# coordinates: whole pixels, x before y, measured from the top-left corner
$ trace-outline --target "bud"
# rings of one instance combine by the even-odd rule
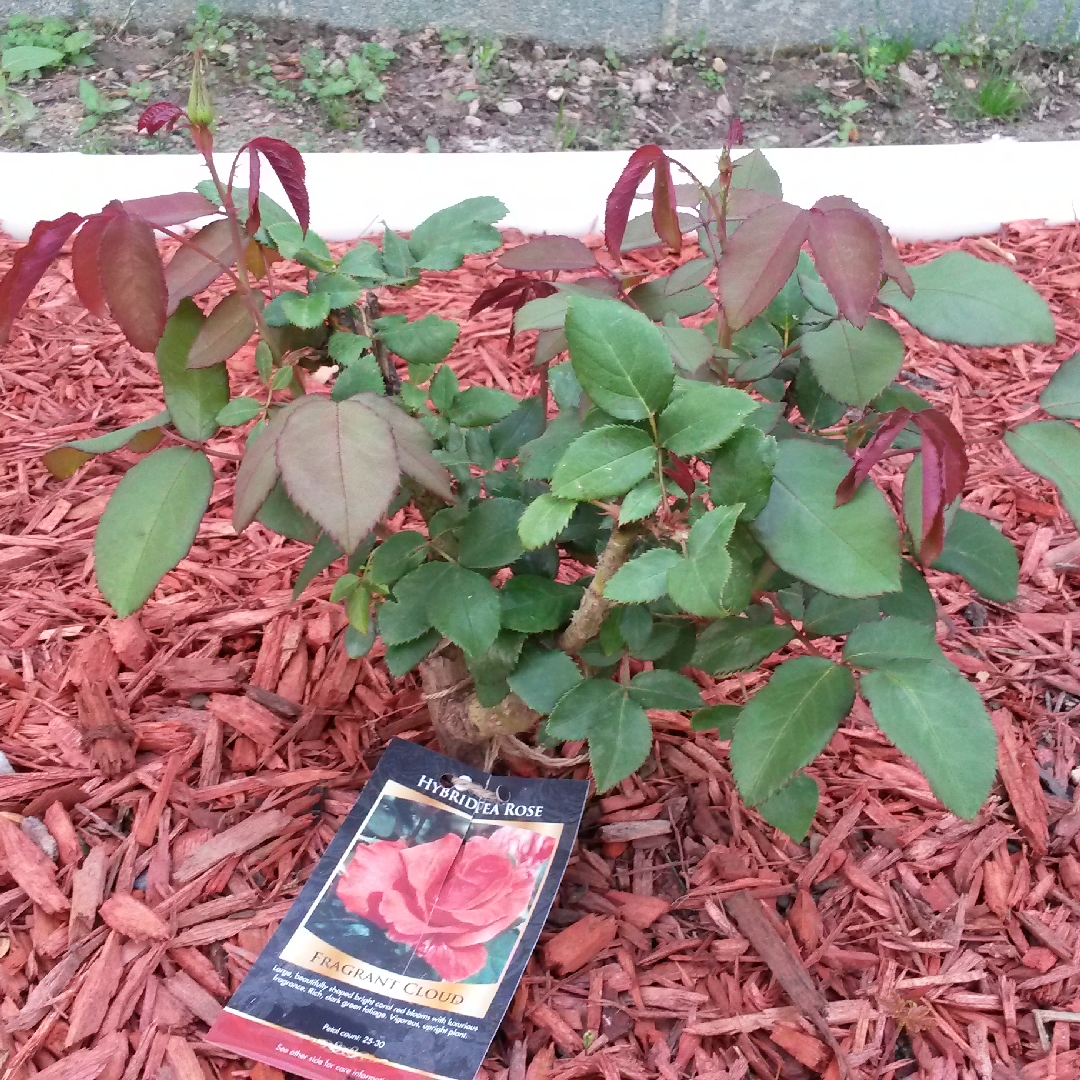
[[[187,115],[192,127],[208,128],[214,119],[214,113],[206,84],[205,73],[205,59],[201,50],[196,50],[194,54],[194,66],[187,107]]]

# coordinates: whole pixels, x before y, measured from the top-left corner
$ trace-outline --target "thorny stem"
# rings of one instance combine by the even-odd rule
[[[612,529],[611,534],[597,563],[595,574],[571,620],[570,624],[559,640],[559,647],[565,652],[576,654],[597,634],[612,602],[603,596],[603,590],[614,573],[627,562],[638,535],[637,529],[632,526],[620,527],[616,525]]]
[[[174,439],[178,442],[182,444],[201,451],[210,456],[215,456],[227,460],[238,462],[242,460],[240,455],[214,449],[205,444],[186,439],[174,430],[172,431],[167,431],[166,435]]]

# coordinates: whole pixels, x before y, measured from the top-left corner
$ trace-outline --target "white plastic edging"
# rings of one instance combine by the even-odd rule
[[[1042,218],[1053,224],[1075,220],[1080,203],[1080,142],[1019,143],[1007,139],[977,144],[767,150],[766,155],[781,176],[787,200],[807,207],[824,195],[847,195],[881,218],[899,240],[948,239],[991,232],[1007,221]],[[510,211],[499,225],[529,233],[559,233],[579,236],[602,229],[604,200],[630,154],[615,152],[468,154],[306,154],[313,228],[329,240],[348,240],[380,231],[383,223],[405,232],[435,211],[474,195],[497,195]],[[162,155],[100,156],[1,152],[0,229],[25,240],[36,221],[71,211],[90,213],[116,198],[123,200],[190,189],[207,174],[198,156]],[[718,151],[671,151],[707,183],[715,177]],[[261,171],[269,194],[284,199],[267,167]],[[230,159],[223,154],[220,165],[227,171]]]

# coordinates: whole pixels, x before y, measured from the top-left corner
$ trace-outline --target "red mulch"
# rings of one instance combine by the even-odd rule
[[[994,239],[906,248],[915,261],[955,245],[1015,266],[1053,305],[1059,344],[976,351],[927,341],[905,329],[921,387],[975,443],[966,504],[999,522],[1022,553],[1021,596],[1010,606],[980,602],[960,580],[934,574],[943,646],[986,696],[1002,735],[1002,783],[973,824],[950,816],[859,707],[810,771],[823,784],[822,802],[808,845],[796,846],[738,803],[723,745],[670,714],[654,714],[658,759],[653,770],[592,805],[556,908],[481,1076],[486,1080],[534,1080],[839,1076],[823,1035],[787,997],[795,953],[827,1001],[826,1020],[857,1078],[929,1077],[933,1080],[1063,1080],[1080,1076],[1080,1016],[1043,1020],[1038,1010],[1080,1010],[1080,797],[1075,808],[1080,672],[1074,651],[1080,543],[1052,488],[1020,469],[999,440],[1003,428],[1037,412],[1036,393],[1080,339],[1080,228],[1016,224]],[[49,273],[16,328],[0,367],[0,746],[15,771],[0,781],[0,1071],[13,1080],[281,1079],[279,1071],[236,1060],[204,1041],[206,1026],[251,965],[349,808],[389,736],[433,741],[416,678],[390,679],[378,654],[350,662],[339,645],[343,622],[325,574],[292,606],[289,587],[307,551],[254,525],[241,540],[232,535],[229,493],[236,439],[226,434],[210,443],[222,479],[193,549],[136,617],[117,623],[95,589],[91,548],[95,519],[133,454],[102,455],[65,482],[51,480],[40,459],[51,446],[147,417],[162,408],[153,362],[77,307],[66,261]],[[489,254],[385,301],[388,311],[441,312],[465,322],[451,362],[464,378],[517,391],[535,382],[522,351],[504,359],[505,313],[463,320],[479,289],[502,276]],[[720,682],[699,676],[707,701],[737,701],[765,677],[761,672]],[[723,901],[744,888],[760,899],[756,929]],[[254,383],[250,350],[229,363],[237,389]],[[774,929],[770,967],[758,957],[763,925]],[[0,241],[0,265],[8,265],[15,245]]]

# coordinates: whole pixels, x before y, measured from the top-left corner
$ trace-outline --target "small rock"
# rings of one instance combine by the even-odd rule
[[[578,70],[587,76],[597,76],[603,72],[603,65],[591,57],[587,57],[578,63]]]
[[[532,57],[534,61],[543,61],[546,57],[546,52],[544,46],[538,43],[532,47]]]
[[[1080,130],[1080,118],[1069,123],[1068,127],[1072,130]]]
[[[546,95],[549,101],[554,102],[558,102],[563,98],[565,91],[563,87],[551,87],[546,91]]]
[[[727,66],[725,62],[721,57],[718,56],[713,59],[711,67],[713,71],[717,72],[719,74],[724,74],[727,70]]]
[[[481,128],[483,125],[483,121],[479,116],[469,115],[463,118],[463,122],[468,126],[475,128]]]
[[[19,826],[20,830],[34,842],[53,862],[57,861],[59,855],[57,843],[42,820],[36,817],[28,816],[22,818]]]
[[[659,82],[655,85],[657,90],[665,93],[669,92],[673,90],[673,85],[669,82]]]
[[[939,66],[935,63],[930,63],[927,68],[924,77],[927,82],[931,82],[935,80],[939,73]]]
[[[521,102],[515,99],[508,99],[498,103],[497,107],[499,112],[511,117],[519,115],[523,112],[523,106]]]
[[[978,85],[977,80],[969,76],[964,78],[963,83],[964,86],[967,90],[972,91],[976,89]]]
[[[639,102],[646,103],[653,99],[657,83],[656,78],[648,73],[633,80],[631,90],[634,96]]]
[[[962,615],[966,619],[973,629],[980,629],[986,625],[988,616],[988,610],[983,604],[976,602],[972,602],[965,607],[962,611]]]
[[[715,107],[722,116],[729,117],[732,115],[732,108],[727,94],[720,94],[716,100]]]
[[[347,59],[353,50],[353,41],[347,34],[340,34],[336,36],[334,43],[334,52],[342,58]]]
[[[762,83],[770,81],[774,73],[769,69],[764,69],[758,76],[758,81]]]
[[[150,40],[154,44],[162,44],[167,45],[173,42],[176,36],[175,32],[163,29],[160,29],[154,33]]]
[[[586,75],[580,76],[577,81],[577,87],[583,91],[587,91],[591,89],[592,85],[592,78]]]
[[[471,117],[475,117],[479,111],[480,103],[478,98],[473,98],[468,104],[468,115]]]
[[[917,73],[905,64],[901,62],[897,68],[897,76],[901,83],[909,89],[912,93],[921,94],[926,91],[926,81]]]

